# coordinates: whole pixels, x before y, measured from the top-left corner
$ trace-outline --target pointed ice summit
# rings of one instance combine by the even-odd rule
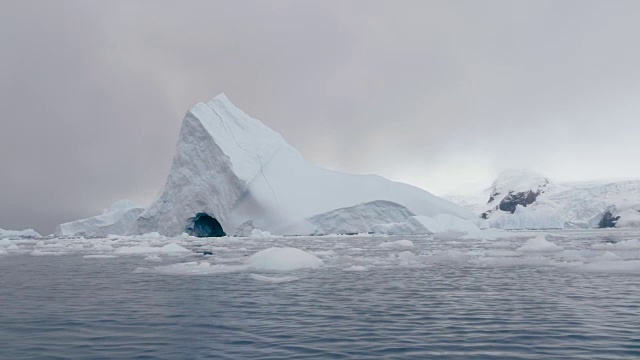
[[[180,133],[175,157],[165,185],[156,199],[135,221],[130,234],[156,232],[168,236],[175,236],[186,232],[196,236],[212,236],[233,235],[238,227],[253,227],[279,234],[312,234],[316,229],[307,219],[317,214],[379,200],[389,201],[402,205],[414,214],[428,216],[448,214],[465,219],[475,218],[471,212],[416,187],[388,180],[376,175],[352,175],[320,168],[307,162],[298,151],[286,142],[279,134],[234,106],[222,93],[209,102],[196,104],[185,116]]]

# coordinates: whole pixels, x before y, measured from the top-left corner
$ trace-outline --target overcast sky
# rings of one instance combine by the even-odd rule
[[[333,169],[358,173],[376,173],[442,194],[486,186],[504,168],[532,168],[558,180],[640,176],[640,1],[424,1],[302,1],[158,1],[54,1],[0,0],[0,228],[17,229],[31,227],[45,234],[53,232],[55,224],[97,214],[120,198],[130,198],[146,206],[160,190],[169,169],[183,115],[195,103],[225,92],[236,105],[278,131],[313,163]]]

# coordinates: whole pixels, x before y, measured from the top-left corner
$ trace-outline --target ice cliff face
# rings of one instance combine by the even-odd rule
[[[473,213],[418,188],[405,184],[393,182],[376,175],[353,175],[327,170],[306,162],[299,152],[287,143],[279,134],[237,108],[222,94],[207,103],[198,103],[185,115],[177,146],[177,151],[165,185],[154,202],[136,221],[130,232],[136,234],[155,232],[169,236],[179,235],[199,226],[197,217],[204,214],[218,222],[225,233],[234,234],[241,223],[243,231],[250,226],[278,234],[311,234],[315,228],[306,220],[316,214],[377,200],[391,201],[403,205],[414,214],[430,216],[444,213],[467,219],[474,217]]]
[[[406,222],[415,215],[404,206],[388,201],[379,200],[367,203],[359,204],[351,207],[332,210],[326,213],[315,215],[308,220],[315,228],[314,235],[334,234],[345,234],[349,235],[363,233],[373,233],[376,226],[383,225],[401,223]]]
[[[58,225],[55,232],[55,236],[75,236],[98,237],[104,237],[108,235],[124,235],[128,233],[138,217],[144,210],[131,200],[121,200],[114,203],[110,208],[105,210],[101,215]]]

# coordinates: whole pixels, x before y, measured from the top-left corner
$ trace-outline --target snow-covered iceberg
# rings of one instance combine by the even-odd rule
[[[5,238],[9,239],[32,238],[40,238],[41,236],[39,233],[32,229],[20,230],[8,230],[0,229],[0,239],[4,239]]]
[[[114,203],[109,209],[105,209],[103,214],[97,216],[66,223],[58,225],[55,232],[55,236],[75,236],[98,237],[104,237],[110,235],[124,235],[129,232],[135,221],[144,209],[131,200],[121,200]]]
[[[177,151],[165,185],[156,200],[138,217],[129,234],[156,232],[166,236],[175,236],[185,232],[198,236],[211,236],[235,233],[239,226],[250,221],[251,226],[276,234],[312,234],[315,227],[306,219],[329,211],[378,200],[385,200],[400,204],[416,215],[433,216],[439,214],[447,214],[466,219],[474,218],[473,213],[414,186],[391,181],[376,175],[352,175],[320,168],[307,162],[298,151],[287,143],[279,134],[234,106],[223,93],[209,102],[196,104],[185,116],[177,145]]]

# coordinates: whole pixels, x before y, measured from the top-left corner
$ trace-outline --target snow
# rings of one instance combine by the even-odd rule
[[[252,255],[246,262],[250,269],[261,271],[288,271],[305,268],[316,268],[323,265],[323,261],[317,257],[300,249],[287,247],[285,248],[273,247],[258,252]]]
[[[466,219],[474,218],[473,213],[421,189],[409,185],[391,181],[376,175],[352,175],[324,169],[309,163],[277,133],[233,105],[225,95],[221,94],[209,102],[196,104],[185,116],[180,133],[175,156],[165,185],[157,198],[147,210],[139,216],[131,230],[130,234],[140,234],[154,231],[166,236],[175,236],[183,233],[197,213],[206,213],[218,220],[226,233],[232,234],[242,225],[240,233],[245,233],[250,228],[246,221],[252,221],[251,226],[279,235],[309,235],[315,230],[307,220],[315,215],[372,201],[385,200],[400,204],[416,215],[432,216],[440,214],[449,214]]]
[[[491,187],[493,194],[498,193],[500,197],[495,197],[498,203],[510,192],[525,192],[531,190],[537,190],[542,188],[551,184],[550,180],[543,175],[535,171],[527,169],[508,169],[503,171],[493,183]]]
[[[8,230],[0,229],[0,239],[10,239],[33,238],[41,238],[42,236],[34,230],[33,229],[19,230],[21,231],[12,230]]]
[[[617,228],[640,228],[640,180],[575,182],[565,183],[556,183],[542,175],[529,170],[508,170],[500,175],[494,182],[485,197],[493,196],[493,200],[485,205],[477,204],[479,196],[460,197],[452,196],[448,197],[455,200],[480,214],[490,211],[483,226],[506,229],[564,229],[597,228],[605,212],[610,211],[614,217],[620,217],[616,224]],[[511,193],[525,193],[529,191],[540,192],[535,201],[525,207],[518,205],[513,214],[497,209],[500,202]]]
[[[547,252],[562,251],[564,248],[553,243],[549,241],[547,241],[544,235],[540,235],[536,237],[527,240],[525,244],[517,249],[517,251],[524,252]]]
[[[490,227],[510,230],[531,229],[560,229],[564,228],[566,222],[563,217],[553,208],[539,209],[533,204],[526,207],[517,205],[514,214],[501,211],[495,212],[487,221]]]
[[[129,232],[134,222],[137,218],[144,210],[131,200],[121,200],[114,203],[109,209],[105,209],[101,215],[58,225],[55,232],[55,236],[74,236],[97,237],[104,237],[110,235],[124,235]]]

